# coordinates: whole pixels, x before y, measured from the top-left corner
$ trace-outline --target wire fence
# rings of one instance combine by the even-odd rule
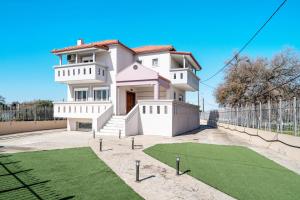
[[[53,106],[29,106],[31,107],[23,108],[18,108],[4,107],[0,108],[0,122],[9,121],[36,121],[55,120],[59,120],[58,118],[54,118],[53,115]]]
[[[210,121],[211,124],[221,123],[244,127],[251,128],[283,134],[287,134],[296,136],[300,136],[300,101],[294,97],[292,100],[286,100],[284,101],[280,100],[277,102],[269,102],[265,104],[259,102],[255,104],[246,104],[245,106],[231,107],[225,107],[218,110],[214,110],[207,112],[201,113],[201,119],[204,120]]]

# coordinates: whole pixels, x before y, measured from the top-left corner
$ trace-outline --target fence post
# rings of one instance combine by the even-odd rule
[[[296,104],[297,100],[296,102],[296,97],[294,97],[293,105],[293,109],[294,123],[294,134],[296,137],[297,133],[297,112],[296,114],[297,110]]]
[[[283,128],[282,113],[282,99],[280,99],[279,102],[279,116],[280,128],[280,132],[282,135]]]
[[[262,125],[262,106],[260,101],[259,103],[259,129],[261,129]]]
[[[271,103],[269,98],[268,103],[268,129],[271,133]]]
[[[239,126],[239,104],[236,109],[236,116],[237,120],[236,121],[236,126]]]
[[[255,107],[253,103],[252,105],[252,109],[251,113],[252,121],[252,128],[255,128],[255,124],[254,117]]]

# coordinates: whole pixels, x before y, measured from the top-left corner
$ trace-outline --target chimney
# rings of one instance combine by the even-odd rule
[[[77,42],[77,46],[83,45],[84,43],[83,39],[78,39]]]

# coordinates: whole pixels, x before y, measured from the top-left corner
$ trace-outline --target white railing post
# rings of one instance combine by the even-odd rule
[[[296,137],[297,133],[297,112],[296,114],[297,110],[296,104],[297,100],[296,102],[296,97],[294,97],[293,105],[293,109],[294,123],[294,134]]]

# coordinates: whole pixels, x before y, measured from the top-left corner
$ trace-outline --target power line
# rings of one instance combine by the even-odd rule
[[[216,88],[205,83],[201,82],[200,83],[200,84],[204,85],[211,89],[215,90]]]
[[[272,14],[265,22],[254,34],[242,47],[225,65],[215,73],[211,76],[203,81],[201,81],[202,83],[207,81],[211,79],[217,75],[225,69],[238,55],[242,53],[255,38],[262,30],[271,20],[284,5],[287,1],[288,0],[284,0],[277,8]]]

